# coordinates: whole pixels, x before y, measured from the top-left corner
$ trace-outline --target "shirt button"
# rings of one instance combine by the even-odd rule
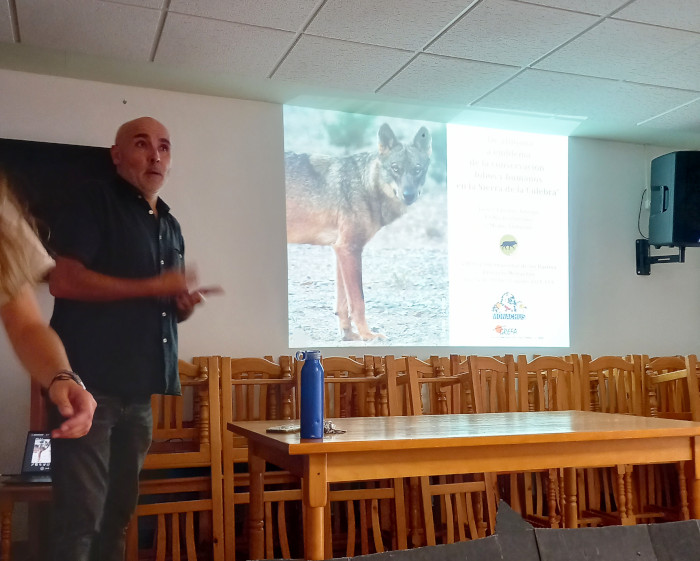
[[[164,265],[164,260],[160,260],[160,264],[163,265]]]
[[[155,214],[154,213],[154,212],[152,209],[147,212],[151,215]]]
[[[167,338],[163,338],[163,343],[167,343]]]
[[[166,312],[162,312],[162,316],[165,317],[167,316],[167,313]]]
[[[162,235],[159,235],[159,240],[162,240]]]

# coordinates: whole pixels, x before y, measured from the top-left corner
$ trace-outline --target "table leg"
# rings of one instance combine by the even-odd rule
[[[564,480],[565,502],[565,524],[566,528],[578,528],[578,513],[576,475],[576,468],[564,468]]]
[[[324,519],[325,509],[328,499],[327,465],[325,455],[311,455],[306,458],[305,471],[303,481],[303,498],[305,510],[304,531],[304,537],[305,559],[315,561],[319,561],[325,559],[324,544]]]
[[[265,468],[265,462],[256,452],[254,444],[252,442],[248,451],[248,464],[250,481],[249,490],[249,508],[248,521],[249,543],[249,559],[265,559],[264,544],[264,490],[263,475]]]
[[[14,500],[0,490],[0,517],[0,559],[5,560],[10,560],[11,548],[12,520]]]
[[[8,505],[3,504],[0,516],[0,558],[7,560],[11,559],[10,555],[11,553],[11,531],[12,509],[12,503]]]
[[[690,467],[689,471],[689,479],[691,495],[690,513],[692,518],[700,518],[700,438],[696,436],[693,440],[693,460],[687,463]]]
[[[633,465],[626,465],[624,471],[624,485],[626,497],[625,504],[625,519],[621,520],[623,525],[636,525],[636,519],[633,506],[634,501],[633,474]]]
[[[558,469],[548,469],[547,488],[547,494],[550,528],[559,528],[559,521],[556,512],[556,494],[558,483]]]

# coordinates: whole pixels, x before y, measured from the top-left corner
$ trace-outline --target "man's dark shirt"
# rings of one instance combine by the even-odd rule
[[[82,378],[88,390],[128,398],[143,398],[155,393],[180,394],[177,360],[177,315],[173,298],[142,298],[104,302],[90,302],[56,298],[51,324],[63,341],[72,367]],[[70,208],[64,209],[53,225],[49,241],[51,248],[57,255],[78,260],[88,269],[105,275],[123,278],[143,278],[156,276],[167,270],[180,269],[184,266],[184,243],[178,222],[170,213],[168,205],[158,198],[156,217],[147,202],[133,186],[116,175],[114,180],[90,184]]]

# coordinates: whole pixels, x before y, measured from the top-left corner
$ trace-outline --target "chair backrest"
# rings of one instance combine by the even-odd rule
[[[420,401],[419,390],[417,386],[417,380],[413,381],[415,387],[411,388],[409,384],[407,357],[396,357],[392,355],[386,355],[382,362],[386,377],[386,381],[389,415],[396,416],[422,414],[422,406]]]
[[[219,378],[218,357],[204,357],[192,362],[178,360],[182,396],[154,395],[151,399],[153,422],[152,444],[144,463],[144,469],[160,469],[164,468],[210,466],[213,458],[218,458],[221,450],[221,433],[219,429]]]
[[[137,561],[143,559],[193,561],[200,559],[210,559],[214,561],[225,561],[222,507],[221,480],[212,480],[207,476],[197,476],[140,481],[140,500],[126,533],[124,561]],[[146,539],[150,532],[154,532],[152,539]]]
[[[588,355],[581,355],[581,385],[582,409],[612,413],[622,413],[638,415],[643,415],[643,381],[639,361],[631,357],[625,358],[618,356],[603,356],[593,359]]]
[[[375,357],[367,355],[361,360],[354,358],[335,356],[322,358],[321,362],[324,372],[325,383],[324,388],[324,418],[342,418],[364,416],[378,416],[378,385],[380,380],[375,376]],[[295,360],[295,367],[298,399],[300,398],[301,376],[304,361]]]
[[[474,413],[474,391],[468,357],[463,355],[451,354],[449,358],[450,364],[450,375],[459,380],[459,385],[452,388],[452,411],[460,413]]]
[[[519,355],[516,362],[518,386],[518,411],[557,411],[573,409],[580,410],[582,405],[580,393],[580,382],[579,361],[577,356],[561,357],[540,355],[528,361],[526,355]],[[521,388],[528,388],[525,392]]]
[[[517,393],[518,387],[516,382],[515,363],[512,355],[504,355],[503,360],[494,357],[470,355],[468,358],[470,374],[472,381],[474,404],[473,408],[475,413],[488,413],[518,411],[518,405],[519,401]]]
[[[645,414],[650,416],[700,421],[700,396],[698,388],[697,369],[697,358],[694,354],[686,357],[658,357],[651,359],[645,356],[641,357],[645,378],[646,393]]]
[[[247,441],[244,437],[235,435],[226,428],[229,422],[245,420],[262,420],[273,419],[288,420],[296,418],[295,381],[293,375],[291,356],[281,356],[278,362],[273,362],[270,357],[262,358],[258,357],[240,358],[221,357],[221,432],[223,436],[224,466],[229,462],[247,462]]]

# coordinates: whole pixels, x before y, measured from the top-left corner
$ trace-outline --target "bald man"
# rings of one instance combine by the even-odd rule
[[[54,495],[54,561],[123,561],[125,530],[138,502],[138,475],[151,442],[152,422],[150,402],[151,394],[180,394],[177,360],[177,322],[188,318],[202,296],[189,292],[184,266],[184,242],[178,223],[159,194],[169,174],[171,162],[171,140],[167,128],[151,117],[141,117],[120,126],[110,153],[116,174],[107,180],[89,186],[76,205],[61,216],[52,231],[50,243],[57,255],[49,286],[56,299],[51,324],[64,342],[70,362],[98,403],[91,430],[85,437],[70,441],[55,441],[52,468]],[[61,420],[55,411],[52,420]]]

